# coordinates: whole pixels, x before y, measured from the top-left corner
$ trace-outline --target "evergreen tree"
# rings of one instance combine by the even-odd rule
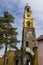
[[[12,24],[14,21],[14,17],[10,14],[8,12],[4,12],[4,17],[0,17],[0,45],[4,44],[5,46],[5,52],[4,61],[4,65],[5,65],[6,56],[7,48],[8,44],[10,47],[16,48],[16,44],[19,42],[17,38],[17,34],[18,34],[16,30],[18,29],[16,27],[15,29],[12,25]],[[1,47],[0,46],[0,48],[1,48]]]

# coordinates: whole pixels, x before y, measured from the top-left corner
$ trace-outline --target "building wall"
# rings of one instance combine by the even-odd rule
[[[8,61],[7,65],[13,65],[14,61],[15,53],[13,52],[8,52],[7,55]]]
[[[35,54],[34,65],[38,65],[38,47],[35,52]]]
[[[17,58],[19,61],[18,65],[22,64],[21,63],[21,53],[22,52],[18,51],[18,55],[16,51],[8,51],[6,55],[6,57],[8,60],[6,65],[17,65],[15,63]],[[0,65],[4,65],[4,57],[3,57],[1,58],[0,59]]]
[[[38,41],[38,63],[39,65],[43,65],[43,41]]]
[[[0,65],[4,65],[4,58],[2,57],[0,57]]]

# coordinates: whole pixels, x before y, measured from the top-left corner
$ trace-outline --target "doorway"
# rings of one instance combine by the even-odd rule
[[[18,65],[19,63],[19,59],[16,59],[15,61],[15,65]]]
[[[26,61],[26,65],[30,65],[30,60],[28,58]]]

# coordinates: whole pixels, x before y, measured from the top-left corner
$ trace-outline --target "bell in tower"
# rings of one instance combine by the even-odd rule
[[[22,39],[22,59],[23,65],[32,65],[32,61],[31,63],[32,58],[34,55],[33,47],[35,47],[36,43],[35,38],[36,40],[35,34],[34,23],[34,19],[32,17],[32,12],[29,5],[27,4],[25,7],[24,13],[23,24]]]

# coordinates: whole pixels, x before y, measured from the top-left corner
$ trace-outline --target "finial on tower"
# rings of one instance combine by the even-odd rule
[[[25,5],[28,6],[28,3]]]
[[[30,9],[30,7],[28,3],[26,3],[25,10],[27,10],[27,8]]]

